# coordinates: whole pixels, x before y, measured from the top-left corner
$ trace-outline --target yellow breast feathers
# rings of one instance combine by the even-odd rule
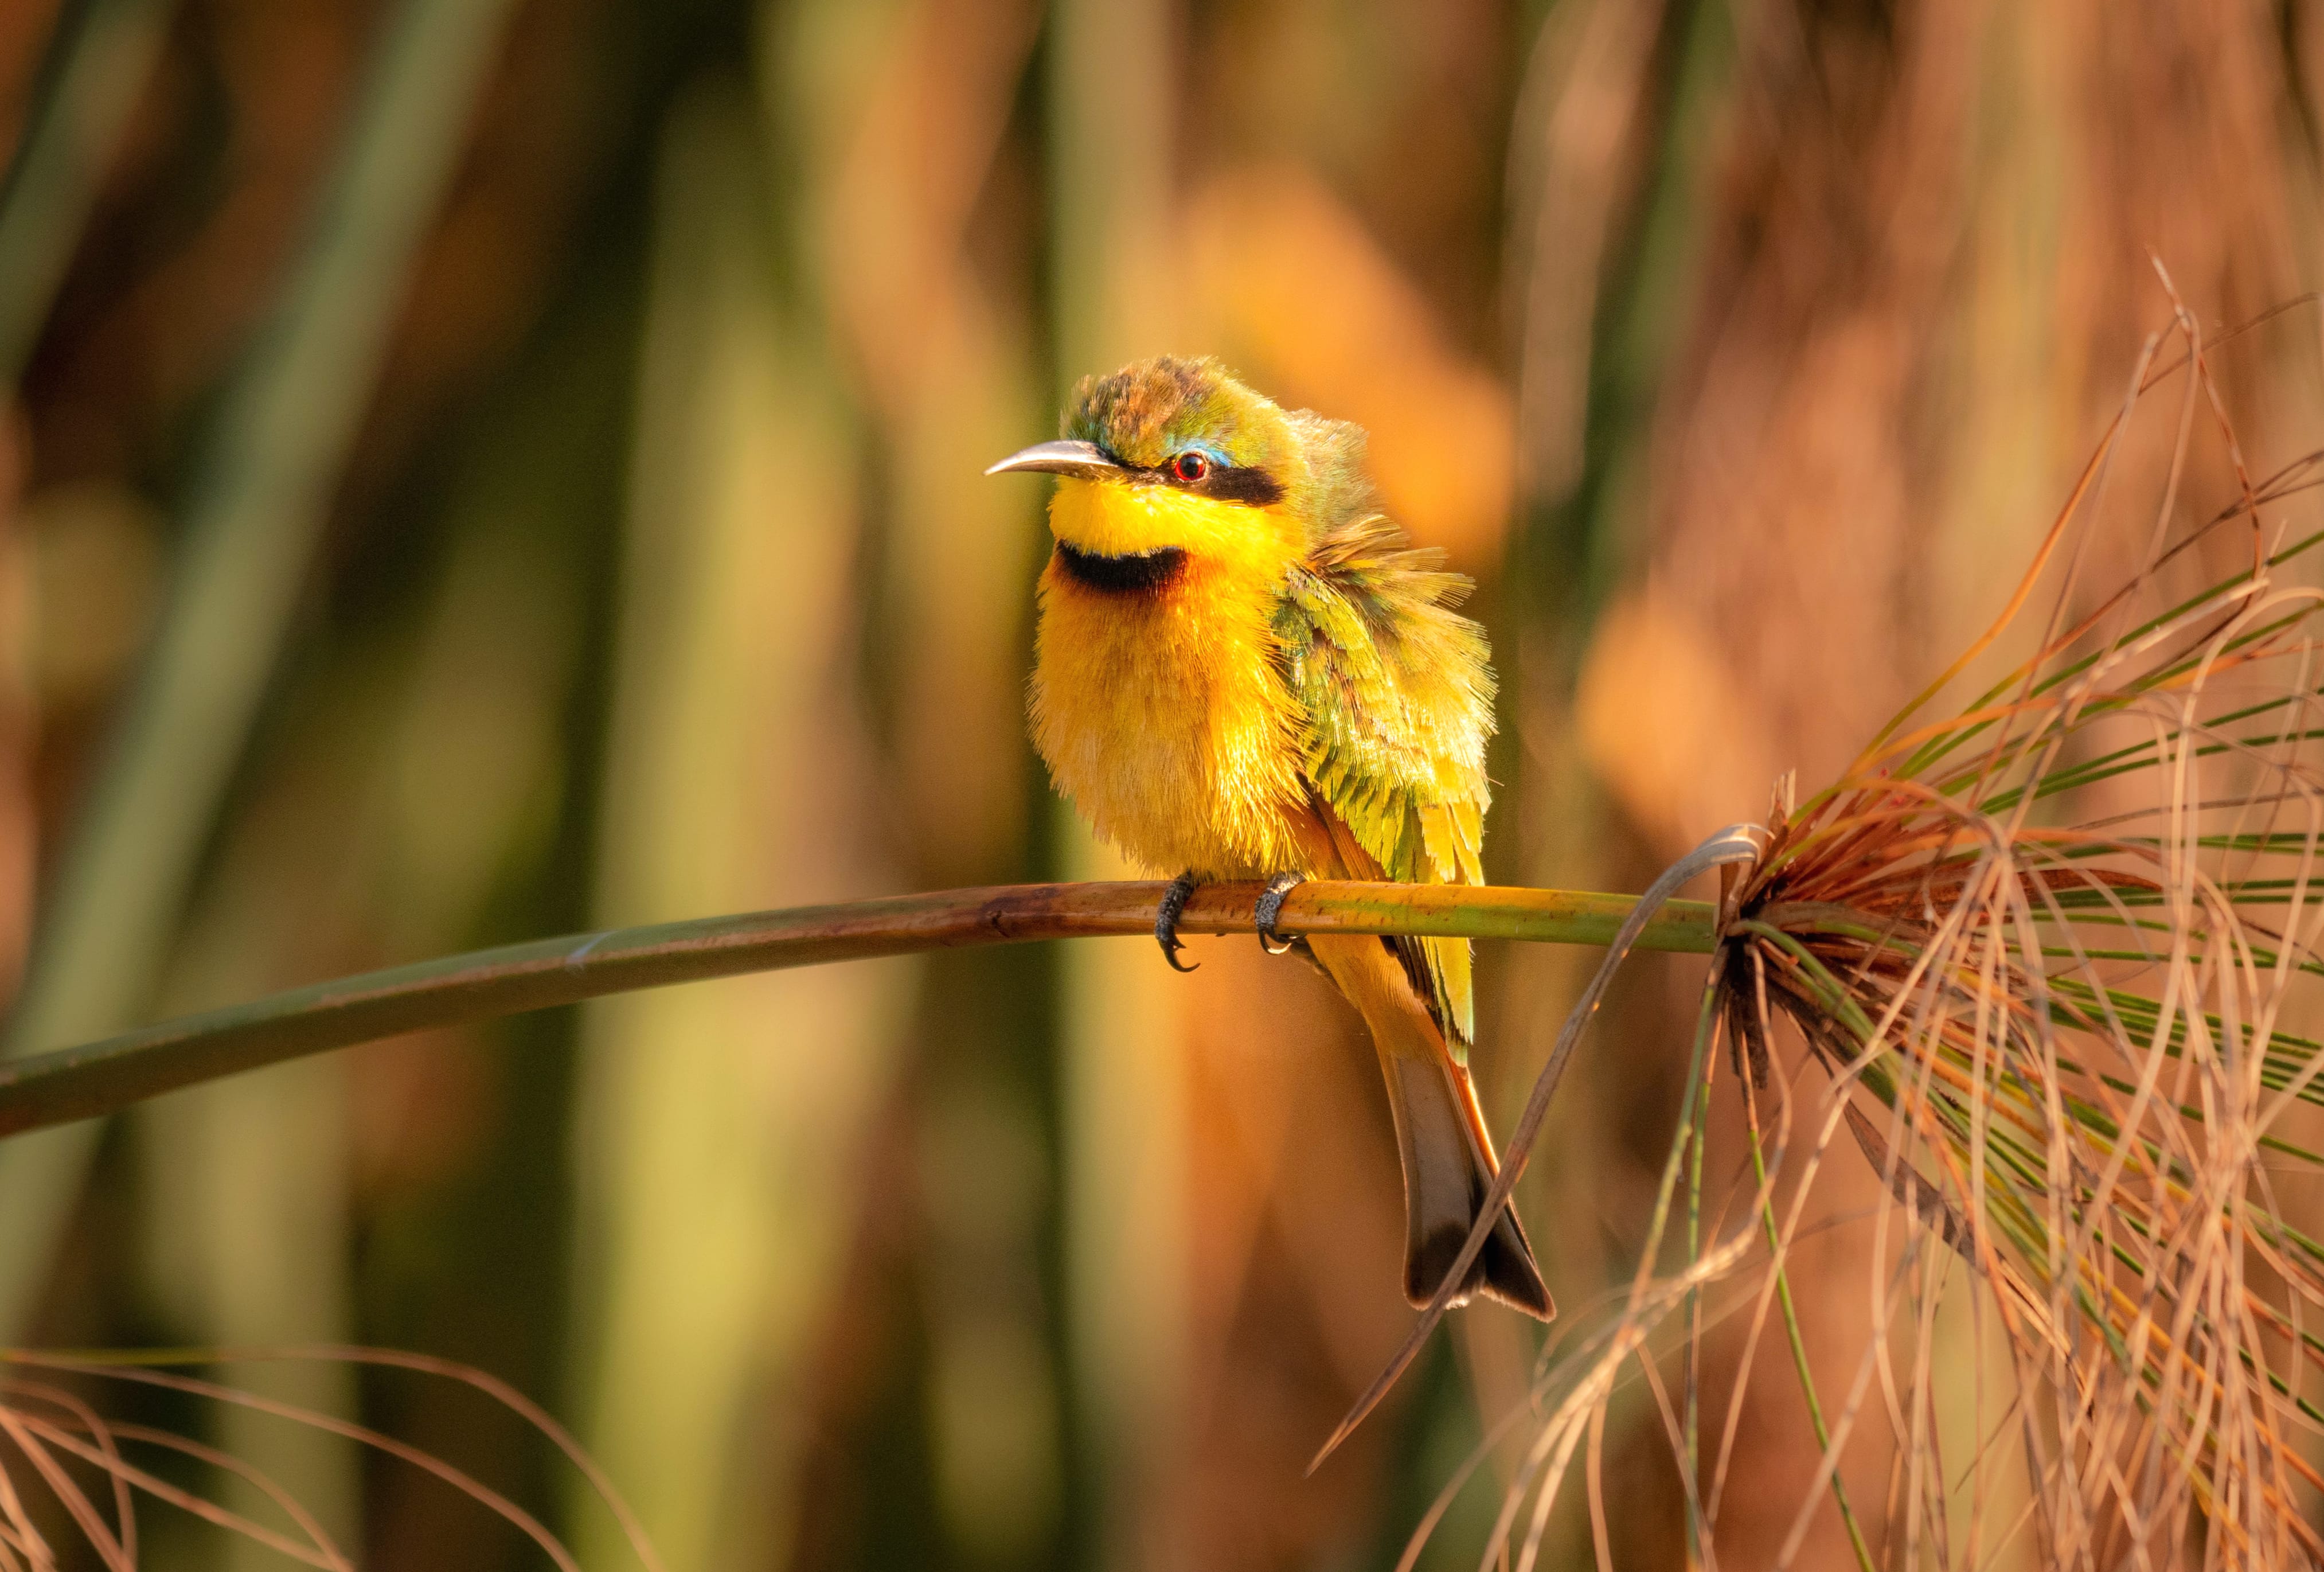
[[[1204,878],[1251,878],[1302,866],[1292,823],[1305,804],[1294,702],[1282,677],[1273,622],[1286,570],[1301,549],[1296,523],[1166,486],[1061,481],[1049,512],[1057,548],[1040,582],[1040,621],[1030,704],[1034,739],[1056,783],[1105,838],[1159,874],[1191,869]]]

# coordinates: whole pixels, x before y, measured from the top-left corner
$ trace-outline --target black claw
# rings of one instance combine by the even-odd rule
[[[1185,974],[1198,969],[1198,964],[1181,963],[1177,953],[1185,948],[1176,934],[1176,925],[1197,883],[1192,872],[1188,870],[1173,880],[1158,906],[1154,932],[1166,959],[1174,970]]]
[[[1283,955],[1294,948],[1297,940],[1284,940],[1275,929],[1287,892],[1306,881],[1304,875],[1294,873],[1280,873],[1270,878],[1257,902],[1255,908],[1256,929],[1263,948],[1270,955]]]

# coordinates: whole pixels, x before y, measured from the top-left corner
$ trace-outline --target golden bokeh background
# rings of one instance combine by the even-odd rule
[[[1721,822],[1758,813],[1778,771],[1828,774],[1999,605],[2171,306],[2154,263],[2209,330],[2246,321],[2324,278],[2324,10],[2274,5],[1643,0],[20,0],[0,10],[0,967],[19,1053],[324,976],[542,934],[935,887],[1115,873],[1047,791],[1021,720],[1044,486],[980,469],[1051,430],[1074,378],[1156,351],[1216,353],[1276,398],[1362,422],[1388,511],[1476,579],[1504,684],[1486,865],[1496,882],[1623,890]],[[1143,940],[980,951],[696,985],[286,1065],[0,1150],[0,1341],[70,1346],[379,1345],[475,1364],[569,1422],[677,1567],[1388,1567],[1489,1425],[1521,1404],[1541,1334],[1498,1308],[1470,1310],[1349,1447],[1310,1478],[1306,1460],[1405,1332],[1395,1150],[1371,1054],[1351,1013],[1304,968],[1213,939],[1182,979]],[[1676,1090],[1680,961],[1646,960],[1566,1087],[1522,1201],[1559,1300],[1579,1306],[1628,1279]],[[265,1468],[381,1569],[542,1565],[521,1536],[419,1471],[248,1411],[115,1392],[110,1401]],[[332,1364],[227,1366],[237,1387],[346,1414],[470,1470],[546,1521],[590,1567],[629,1565],[615,1525],[536,1432],[456,1386]],[[1768,1564],[1818,1450],[1782,1372],[1754,1385],[1719,1544],[1726,1567]],[[1582,957],[1484,951],[1480,1081],[1503,1125],[1547,1050]],[[1644,1391],[1620,1403],[1607,1485],[1624,1566],[1680,1565],[1680,1495],[1658,1410]],[[2282,456],[2319,413],[2315,319],[2289,313],[2223,366],[2246,448]],[[1868,1244],[1842,1221],[1794,1257],[1818,1355],[1853,1370]],[[147,1560],[177,1568],[288,1564],[157,1508]],[[1492,1447],[1420,1561],[1473,1566],[1499,1504]],[[1882,1499],[1888,1459],[1868,1435],[1847,1463],[1858,1499]],[[1591,1564],[1581,1520],[1549,1540],[1558,1567]],[[1839,1525],[1820,1520],[1802,1565],[1838,1565]]]

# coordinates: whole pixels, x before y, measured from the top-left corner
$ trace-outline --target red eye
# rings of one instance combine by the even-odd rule
[[[1171,469],[1177,479],[1187,484],[1197,484],[1206,477],[1211,469],[1211,462],[1203,453],[1190,450],[1180,454],[1172,461]]]

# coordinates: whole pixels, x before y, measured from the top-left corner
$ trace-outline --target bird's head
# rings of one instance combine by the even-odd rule
[[[1166,552],[1247,551],[1263,536],[1296,550],[1311,526],[1360,488],[1360,434],[1357,428],[1282,409],[1229,374],[1213,359],[1165,356],[1081,381],[1065,410],[1062,439],[1026,448],[993,465],[986,473],[1047,472],[1062,477],[1049,516],[1058,541],[1073,551],[1105,558],[1139,558]]]

